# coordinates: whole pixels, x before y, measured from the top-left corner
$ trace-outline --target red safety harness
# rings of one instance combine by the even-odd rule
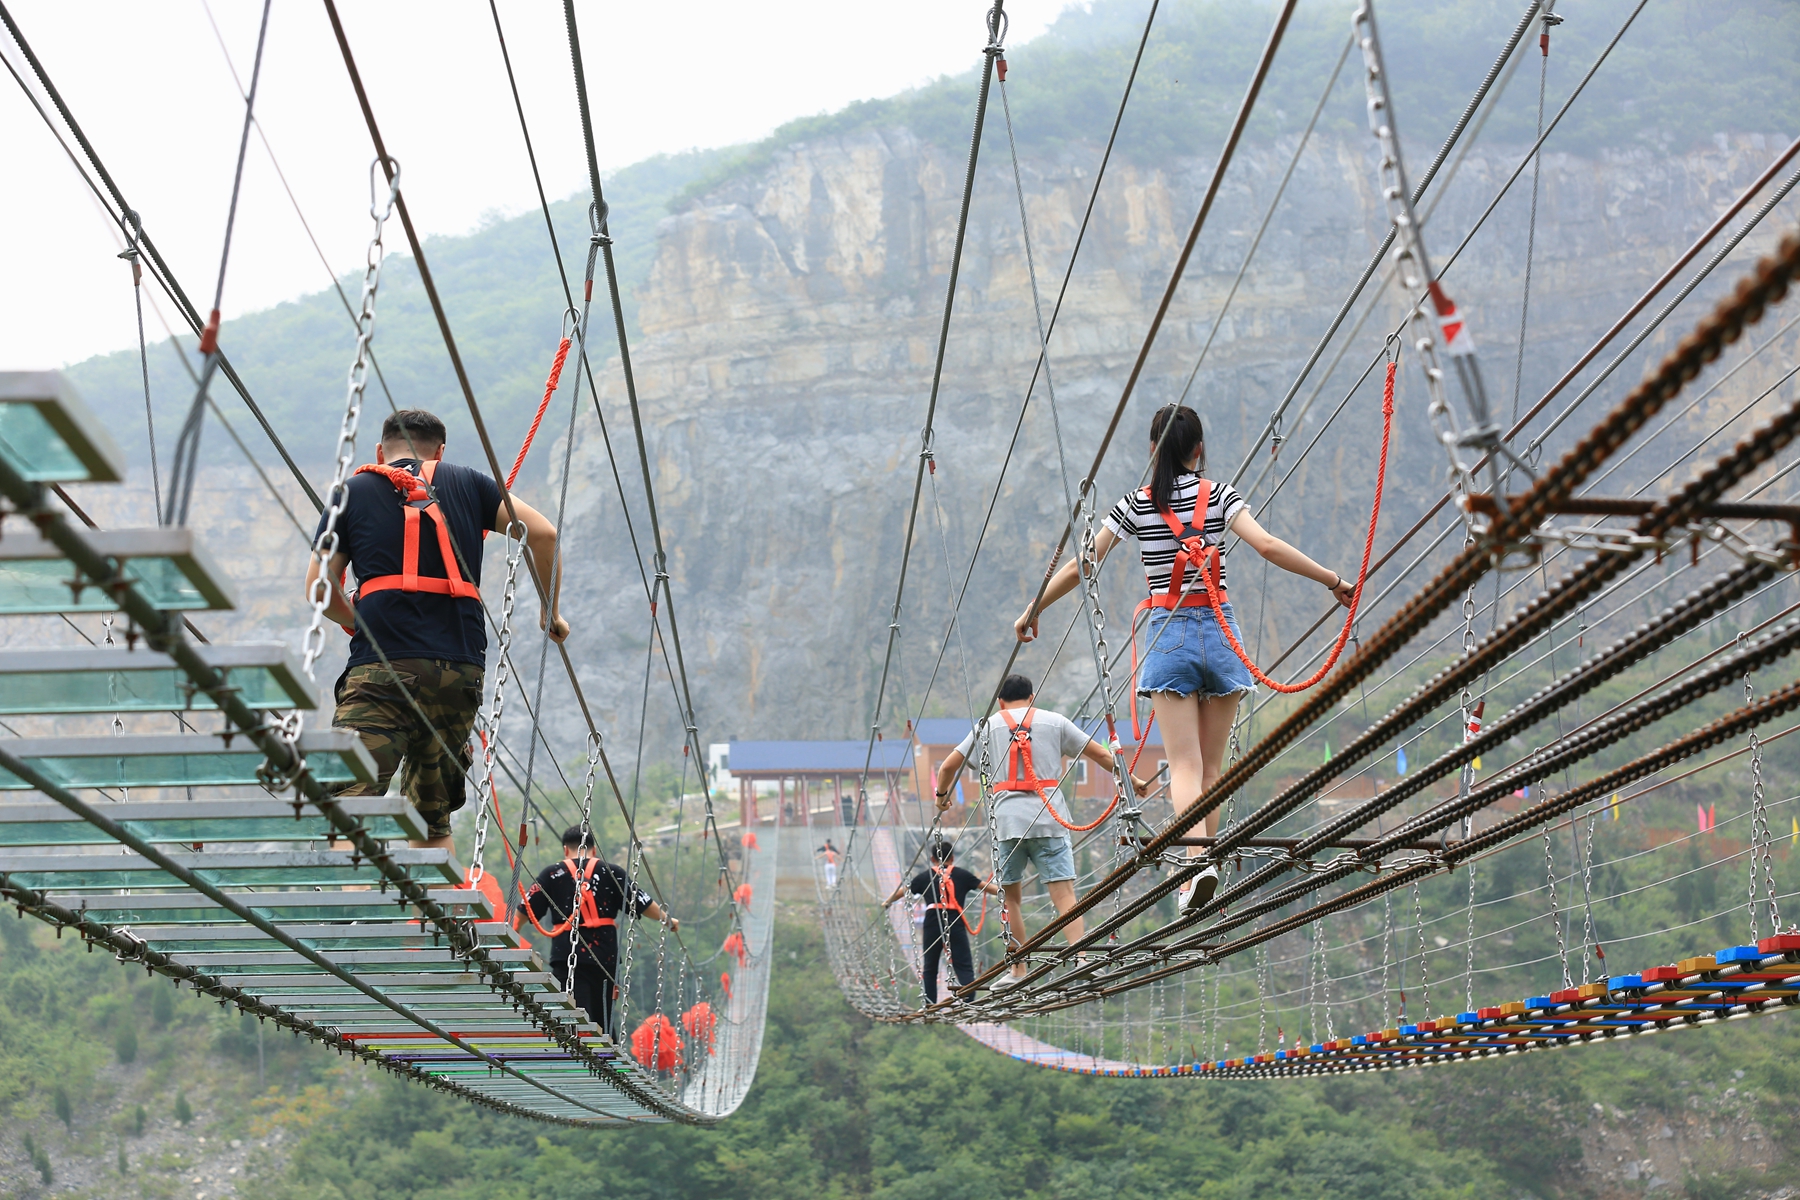
[[[1154,609],[1173,610],[1183,607],[1217,607],[1229,601],[1222,580],[1222,568],[1218,547],[1206,543],[1204,537],[1205,514],[1210,501],[1212,481],[1202,478],[1198,482],[1193,513],[1185,524],[1169,509],[1159,509],[1158,514],[1168,527],[1179,548],[1172,565],[1169,588],[1163,594],[1147,596],[1135,609],[1132,643],[1132,676],[1136,678],[1139,665],[1135,628],[1138,620],[1146,611]],[[1131,691],[1130,705],[1133,733],[1141,752],[1148,730],[1139,724],[1136,688]],[[1201,574],[1198,583],[1184,595],[1184,583],[1190,566]],[[1148,487],[1142,490],[1147,500],[1152,497]]]
[[[968,932],[978,936],[985,921],[986,907],[986,891],[983,889],[981,914],[974,926],[969,925],[966,911],[958,900],[952,874],[952,868],[930,865],[930,869],[937,880],[937,892],[939,903],[926,905],[927,910],[934,909],[956,913]]]
[[[1002,708],[998,711],[1012,732],[1007,754],[1007,769],[1010,777],[995,782],[991,785],[994,792],[1026,792],[1038,794],[1043,798],[1046,811],[1062,827],[1073,832],[1087,832],[1095,828],[1109,816],[1120,800],[1117,794],[1104,812],[1090,825],[1076,825],[1062,818],[1049,796],[1060,787],[1060,779],[1042,780],[1037,776],[1031,749],[1031,724],[1036,708],[1028,708],[1023,720],[1015,721],[1009,710]]]
[[[600,915],[592,884],[594,873],[600,861],[598,856],[580,860],[582,865],[578,872],[570,871],[575,883],[581,928],[585,930],[616,926],[616,918]],[[522,907],[540,933],[548,937],[554,938],[570,931],[572,918],[548,929],[539,922],[529,903]]]
[[[480,599],[477,586],[464,580],[458,567],[447,521],[430,486],[438,462],[434,460],[422,463],[422,478],[403,468],[385,464],[365,464],[355,474],[370,473],[385,477],[401,496],[405,516],[402,574],[378,576],[360,581],[358,598],[385,590],[446,595],[456,598]],[[419,572],[420,525],[422,516],[430,517],[434,525],[445,572],[443,577],[421,576]]]

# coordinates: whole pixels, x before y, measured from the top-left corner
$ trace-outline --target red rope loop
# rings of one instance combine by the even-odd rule
[[[1397,365],[1397,360],[1387,364],[1383,398],[1383,433],[1374,498],[1359,574],[1344,624],[1327,659],[1312,677],[1296,684],[1283,684],[1269,677],[1251,661],[1224,616],[1216,593],[1208,588],[1206,598],[1219,626],[1234,651],[1256,680],[1281,693],[1290,694],[1305,690],[1317,684],[1333,669],[1351,633],[1367,578],[1382,499],[1391,435]]]

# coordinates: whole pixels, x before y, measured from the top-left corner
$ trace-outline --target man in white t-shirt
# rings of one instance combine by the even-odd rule
[[[938,770],[936,799],[940,811],[947,809],[957,775],[971,759],[993,782],[994,857],[996,877],[1004,892],[1006,922],[1017,945],[1027,940],[1022,910],[1022,886],[1026,864],[1033,864],[1059,915],[1075,905],[1075,868],[1071,840],[1065,827],[1073,824],[1068,806],[1059,789],[1065,757],[1084,756],[1110,775],[1114,769],[1114,754],[1062,715],[1034,707],[1034,686],[1029,678],[1015,673],[1003,681],[998,694],[1000,712],[982,723],[945,759]],[[1084,922],[1078,917],[1065,927],[1065,935],[1072,945],[1084,935]],[[1020,963],[998,987],[1023,979],[1027,969]],[[1148,781],[1131,780],[1139,796],[1148,791]]]

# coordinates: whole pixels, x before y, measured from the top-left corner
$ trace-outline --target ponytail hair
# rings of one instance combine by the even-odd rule
[[[1205,467],[1203,426],[1196,411],[1184,405],[1168,405],[1158,410],[1153,417],[1150,429],[1151,439],[1156,448],[1151,481],[1151,497],[1154,508],[1160,511],[1172,511],[1177,476],[1186,471],[1186,462],[1199,450],[1200,458],[1197,470],[1204,472]]]

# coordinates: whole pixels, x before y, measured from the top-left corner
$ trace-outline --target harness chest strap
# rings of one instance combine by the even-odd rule
[[[385,477],[401,495],[404,515],[403,566],[401,574],[378,576],[361,581],[358,592],[359,597],[387,590],[445,595],[457,598],[479,599],[478,587],[464,580],[460,573],[447,521],[428,485],[434,477],[437,460],[422,463],[422,479],[404,469],[384,464],[367,464],[358,468],[356,474],[373,473]],[[445,573],[444,577],[420,576],[419,571],[420,522],[422,517],[430,517],[435,530]]]

